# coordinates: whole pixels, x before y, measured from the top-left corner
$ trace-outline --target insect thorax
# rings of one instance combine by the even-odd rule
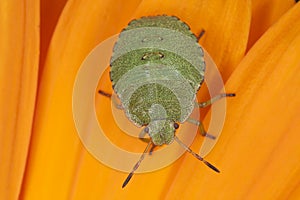
[[[121,101],[127,116],[131,121],[140,126],[149,124],[152,121],[158,120],[159,116],[155,117],[151,116],[151,108],[155,105],[160,105],[165,112],[164,120],[173,121],[184,122],[191,113],[194,107],[194,103],[197,91],[203,81],[205,67],[202,48],[198,45],[196,37],[190,31],[187,25],[175,17],[161,16],[155,17],[147,17],[132,21],[121,33],[118,41],[115,45],[113,55],[111,59],[111,78],[114,89]]]

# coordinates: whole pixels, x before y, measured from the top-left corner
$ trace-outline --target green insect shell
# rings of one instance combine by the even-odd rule
[[[198,91],[204,79],[205,66],[203,50],[198,43],[196,36],[191,32],[189,26],[176,17],[166,16],[155,16],[151,17],[145,17],[131,21],[125,29],[120,34],[119,38],[114,47],[113,54],[111,61],[111,69],[110,76],[114,89],[120,100],[127,116],[132,122],[138,126],[147,126],[149,129],[149,134],[152,140],[155,145],[169,144],[173,141],[175,129],[173,124],[176,122],[183,123],[189,117],[193,110],[197,91]]]

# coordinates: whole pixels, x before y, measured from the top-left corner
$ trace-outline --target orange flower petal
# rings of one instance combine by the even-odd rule
[[[224,13],[228,12],[233,15],[226,15],[226,19],[230,25],[224,26],[214,17],[207,11],[199,15],[204,6],[199,6],[199,1],[189,1],[184,3],[177,1],[165,1],[161,2],[155,1],[143,1],[139,6],[136,13],[133,18],[137,18],[142,16],[163,14],[176,15],[189,24],[195,33],[199,32],[204,26],[207,32],[204,38],[204,43],[210,39],[205,39],[210,33],[214,31],[212,25],[205,26],[199,23],[200,19],[214,21],[219,26],[219,30],[230,32],[227,28],[231,29],[234,27],[233,22],[237,20],[241,15],[245,16],[244,21],[240,27],[242,32],[246,33],[238,35],[245,39],[241,39],[241,43],[235,42],[234,45],[237,45],[233,49],[237,50],[232,58],[230,53],[228,53],[229,61],[227,62],[238,62],[244,54],[247,42],[247,33],[249,32],[250,22],[250,8],[248,3],[237,1],[233,1],[232,6],[226,6]],[[165,168],[154,173],[140,174],[142,175],[136,174],[133,179],[132,183],[126,186],[125,190],[121,190],[121,185],[128,174],[114,171],[105,170],[101,176],[102,178],[102,182],[99,181],[98,185],[103,185],[103,181],[106,184],[105,189],[101,188],[101,195],[96,197],[117,199],[122,198],[134,199],[138,197],[153,199],[159,199],[167,192],[176,172],[180,165],[180,160],[171,166]],[[84,158],[84,163],[89,161],[90,165],[86,164],[82,171],[86,175],[81,177],[80,186],[76,191],[81,198],[90,190],[89,186],[83,186],[85,181],[92,179],[94,173],[87,173],[90,171],[90,167],[95,161],[88,156]],[[110,129],[112,133],[110,137],[116,143],[125,143],[129,146],[137,147],[146,146],[135,139],[134,141],[123,140],[122,134],[118,134],[117,130]],[[219,34],[214,33],[215,37],[211,37],[210,40],[217,40],[225,42],[229,42],[224,45],[224,49],[230,43],[231,39],[227,41]],[[210,4],[211,10],[217,9],[222,11],[221,4],[216,4],[216,2]],[[149,191],[145,197],[145,188]],[[242,8],[241,10],[236,9],[237,7]],[[108,122],[107,127],[111,124]],[[235,55],[239,55],[240,59]],[[206,29],[207,26],[210,29]],[[118,185],[114,183],[120,183]],[[111,191],[116,191],[112,193]]]
[[[76,185],[76,181],[80,159],[88,152],[82,146],[79,140],[74,124],[72,113],[72,95],[74,80],[78,69],[89,51],[99,42],[114,33],[116,33],[126,24],[125,20],[129,17],[138,4],[138,0],[127,1],[126,4],[121,4],[125,1],[118,0],[113,1],[69,1],[65,7],[57,25],[48,51],[47,58],[39,87],[38,100],[29,159],[23,189],[22,198],[27,199],[67,199],[72,197],[73,193],[73,189]],[[98,172],[101,173],[101,169],[106,167],[102,166],[98,161],[93,164],[100,167]]]
[[[216,163],[221,170],[221,174],[216,174],[205,169],[190,156],[186,158],[173,183],[167,196],[168,199],[173,199],[179,196],[183,199],[197,199],[201,198],[210,199],[290,199],[289,195],[299,198],[300,162],[300,140],[299,136],[300,128],[299,120],[300,100],[299,86],[300,82],[300,23],[299,19],[300,4],[297,4],[274,25],[266,33],[249,52],[227,82],[226,88],[237,93],[237,98],[228,100],[227,115],[227,120],[220,139],[215,148],[207,159]]]
[[[65,5],[67,1],[68,0],[41,0],[41,33],[40,31],[41,37],[41,43],[40,64],[40,69],[41,67],[40,74],[41,74],[43,70],[42,70],[45,60],[47,52],[48,47],[56,25],[62,10]]]
[[[280,72],[287,72],[281,66],[286,63],[299,66],[299,60],[295,52],[299,51],[299,37],[296,37],[296,30],[286,33],[289,27],[297,27],[299,36],[299,23],[291,22],[292,18],[296,21],[295,13],[299,11],[299,7],[284,18],[282,23],[268,33],[248,55],[229,81],[227,88],[237,92],[240,97],[230,101],[228,112],[233,120],[226,124],[223,136],[212,155],[219,159],[219,166],[223,173],[218,176],[207,170],[204,175],[195,170],[200,164],[192,156],[187,156],[186,162],[180,167],[182,158],[173,165],[154,173],[135,175],[134,180],[124,191],[120,187],[127,174],[112,170],[96,161],[82,146],[75,131],[71,107],[73,83],[78,69],[82,61],[90,50],[99,42],[113,34],[118,32],[125,26],[133,12],[140,2],[136,0],[126,1],[115,0],[106,2],[84,2],[70,1],[65,8],[56,29],[48,53],[39,91],[36,118],[34,122],[34,131],[22,197],[26,199],[84,199],[134,199],[138,198],[157,199],[163,198],[167,195],[171,199],[180,197],[197,198],[207,195],[213,199],[213,195],[228,196],[232,185],[236,188],[232,195],[239,195],[244,197],[248,194],[257,197],[260,189],[267,184],[282,160],[288,153],[286,149],[293,150],[293,156],[300,154],[296,146],[297,139],[292,144],[288,139],[278,142],[280,137],[284,139],[282,130],[287,129],[287,122],[299,132],[299,128],[297,124],[299,120],[291,108],[295,108],[295,100],[289,105],[288,110],[296,119],[284,114],[282,119],[269,118],[277,123],[284,122],[282,126],[278,125],[276,130],[267,123],[261,124],[261,118],[257,117],[257,108],[261,102],[266,109],[258,109],[264,120],[270,115],[269,111],[278,107],[283,89],[288,87],[281,81],[292,81],[293,85],[292,90],[297,91],[294,85],[299,85],[299,77],[293,77],[291,72],[298,72],[295,66],[282,77]],[[198,33],[203,27],[207,32],[201,41],[220,67],[226,80],[235,67],[241,60],[246,50],[250,25],[250,1],[241,1],[233,0],[226,4],[218,1],[211,1],[207,2],[195,0],[184,2],[167,0],[162,2],[145,0],[140,5],[133,18],[150,14],[165,14],[176,15],[191,25],[192,31]],[[278,178],[283,177],[289,186],[294,185],[299,176],[295,176],[296,172],[288,174],[287,170],[293,163],[299,166],[296,160],[287,160],[288,167],[278,174]],[[259,136],[268,131],[275,132],[274,137],[258,153],[249,148],[255,145],[257,141],[265,145],[264,141]],[[250,166],[237,167],[249,160],[244,155],[250,156],[252,152],[256,153]],[[252,125],[244,123],[236,128],[238,120],[244,119],[247,123],[248,115]],[[236,178],[235,172],[245,179],[246,184],[241,184]],[[287,191],[280,190],[276,197],[287,197]],[[257,177],[261,177],[261,183],[250,185]],[[274,104],[269,104],[269,96],[275,96]],[[259,167],[268,175],[259,176]],[[252,72],[257,72],[256,80],[252,81]],[[295,49],[295,51],[283,52],[283,48]],[[268,184],[267,188],[270,196],[274,194]],[[262,79],[267,84],[265,88],[260,86]],[[278,39],[278,46],[273,43],[271,39]],[[261,90],[257,95],[253,95],[254,89]],[[115,138],[121,142],[122,138],[116,134]],[[269,156],[270,149],[277,153]],[[226,152],[223,158],[218,152]],[[275,161],[275,167],[267,164]],[[261,160],[265,161],[266,165],[261,166]],[[106,120],[108,127],[110,122],[108,116]],[[286,95],[292,98],[290,90]],[[277,144],[280,151],[273,148]],[[292,196],[298,195],[289,190]],[[246,102],[241,105],[234,102]],[[275,183],[279,187],[285,184]],[[245,136],[252,138],[245,141]],[[295,131],[291,135],[292,139],[295,135]],[[106,83],[105,88],[111,86]],[[282,113],[284,109],[279,106]],[[273,93],[267,86],[273,89]],[[178,168],[180,173],[176,175]],[[276,159],[278,155],[281,159]],[[263,167],[271,171],[266,171]]]
[[[253,0],[252,3],[252,13],[251,26],[249,38],[248,47],[246,48],[250,49],[253,45],[269,27],[273,24],[287,11],[295,4],[295,0],[287,0],[283,1],[279,0]]]
[[[0,158],[1,162],[0,167],[0,199],[17,199],[19,194],[22,183],[23,175],[25,168],[28,149],[31,133],[35,102],[38,74],[39,48],[39,1],[16,1],[12,0],[10,1],[1,2],[0,9],[0,28],[1,32],[0,43],[0,89],[1,93],[0,104]]]

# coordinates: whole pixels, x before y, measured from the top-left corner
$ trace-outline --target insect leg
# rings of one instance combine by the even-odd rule
[[[101,90],[99,90],[98,93],[109,98],[111,98],[112,94],[107,93]]]
[[[205,30],[203,28],[197,37],[198,43],[199,41],[203,36],[205,34]]]
[[[235,95],[235,93],[223,93],[221,94],[220,94],[214,97],[207,101],[198,103],[199,102],[195,102],[195,106],[198,107],[203,108],[208,106],[212,104],[218,100],[224,97],[234,97]]]
[[[153,155],[152,154],[154,150],[157,146],[152,143],[152,146],[149,152],[149,155]]]
[[[111,94],[105,92],[101,90],[99,90],[98,93],[106,97],[111,98],[112,101],[114,106],[118,109],[122,110],[123,108],[121,104],[118,104],[116,99],[115,96],[114,96]]]
[[[202,122],[191,118],[188,118],[187,121],[196,125],[199,127],[200,133],[201,135],[207,137],[211,139],[216,139],[216,137],[212,135],[207,133],[205,130],[204,126]]]

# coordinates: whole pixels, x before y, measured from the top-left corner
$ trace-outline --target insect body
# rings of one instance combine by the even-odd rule
[[[179,123],[183,123],[187,121],[192,112],[195,107],[196,94],[200,87],[204,79],[205,66],[203,50],[199,44],[196,36],[190,31],[189,26],[176,17],[166,16],[156,16],[152,17],[145,17],[131,21],[126,28],[122,31],[114,48],[113,55],[111,59],[111,67],[110,76],[114,89],[120,100],[127,117],[137,126],[144,126],[143,133],[147,133],[151,139],[140,159],[136,164],[124,183],[123,187],[127,184],[143,159],[150,145],[157,145],[170,144],[174,140],[182,146],[190,153],[214,170],[218,172],[220,171],[195,153],[178,139],[175,134],[175,130],[179,127]],[[224,94],[217,98],[227,96],[233,96],[233,94]],[[209,101],[206,106],[213,102]]]
[[[188,26],[176,17],[162,16],[146,17],[131,22],[126,29],[123,30],[118,41],[115,46],[111,64],[111,78],[114,89],[121,101],[127,116],[132,122],[139,126],[147,126],[154,145],[170,144],[173,141],[175,128],[174,123],[178,122],[183,123],[193,111],[197,91],[204,79],[205,66],[203,56],[203,50],[197,42],[196,36],[190,31]],[[161,109],[165,111],[166,116],[150,116],[154,106],[161,105]],[[178,49],[174,51],[174,42],[179,39],[188,41],[190,43],[185,45],[184,41],[177,41],[182,43]],[[194,65],[187,59],[196,61]],[[182,53],[183,49],[186,52]]]

